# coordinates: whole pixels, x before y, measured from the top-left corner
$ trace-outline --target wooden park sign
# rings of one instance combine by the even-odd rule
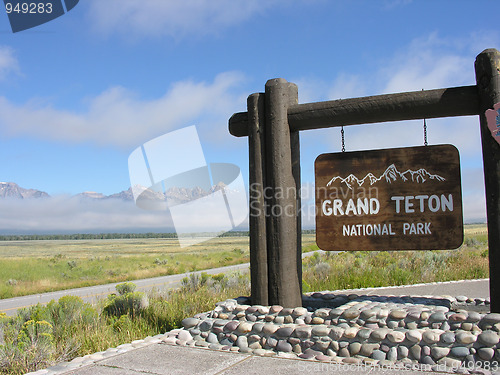
[[[429,146],[368,151],[322,154],[315,160],[316,200],[316,235],[319,248],[325,250],[427,250],[459,248],[463,241],[463,225],[459,151],[452,145]]]
[[[481,134],[486,196],[490,274],[491,312],[500,312],[500,188],[500,131],[496,122],[488,126],[486,115],[497,117],[492,111],[500,107],[500,52],[489,48],[478,55],[475,62],[476,85],[455,87],[299,104],[297,86],[280,78],[270,80],[266,83],[264,92],[251,94],[247,101],[247,111],[236,113],[229,119],[229,132],[236,137],[248,137],[249,153],[249,179],[250,189],[249,204],[251,291],[253,304],[264,305],[278,304],[287,307],[295,307],[302,304],[301,286],[302,282],[301,209],[300,191],[301,185],[299,132],[315,129],[386,122],[461,116],[478,115]],[[380,216],[380,223],[391,224],[392,235],[385,236],[387,250],[392,242],[386,239],[402,235],[404,223],[410,223],[405,238],[413,245],[405,248],[419,248],[456,247],[461,240],[449,231],[462,231],[462,223],[457,214],[462,202],[455,188],[460,185],[457,159],[453,162],[446,161],[452,157],[446,153],[434,153],[429,145],[420,158],[409,153],[407,165],[396,164],[392,151],[390,163],[373,162],[373,169],[334,170],[323,176],[323,187],[335,176],[343,178],[352,174],[361,179],[370,172],[378,179],[392,163],[403,176],[407,170],[422,169],[444,178],[441,182],[431,181],[433,185],[421,184],[411,188],[399,182],[384,187],[399,186],[394,192],[384,191],[392,212],[385,208],[379,194],[379,208],[373,200],[372,213],[379,209],[379,213],[365,216],[373,218]],[[343,202],[344,212],[370,210],[370,205],[356,201],[350,205]],[[279,212],[292,212],[292,215],[273,215],[268,208],[280,208]],[[351,227],[360,224],[358,215],[353,215]],[[398,239],[398,249],[407,243],[403,239]],[[332,208],[332,215],[326,218],[333,220],[333,201],[331,207],[326,204],[325,209]],[[285,196],[276,192],[291,192]],[[343,215],[342,220],[347,220],[350,215]],[[429,230],[436,238],[430,239]],[[370,238],[373,247],[375,235]],[[376,186],[380,189],[382,179]],[[396,212],[398,203],[400,212]]]

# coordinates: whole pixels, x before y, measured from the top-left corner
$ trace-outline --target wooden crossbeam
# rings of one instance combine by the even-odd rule
[[[459,87],[381,95],[294,105],[288,108],[288,120],[291,131],[298,131],[333,127],[418,119],[462,116],[479,114],[479,98],[476,85]],[[233,115],[229,120],[229,131],[234,136],[240,137],[248,135],[248,112],[240,112]]]

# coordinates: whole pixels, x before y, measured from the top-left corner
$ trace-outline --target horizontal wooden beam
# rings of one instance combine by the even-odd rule
[[[288,110],[288,121],[292,131],[298,131],[343,126],[407,120],[474,115],[479,115],[479,99],[476,85],[459,87],[381,95],[303,104],[291,106]],[[234,113],[229,120],[229,131],[234,136],[240,137],[248,135],[248,112]]]

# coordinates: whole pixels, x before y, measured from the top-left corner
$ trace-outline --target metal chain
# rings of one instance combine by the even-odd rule
[[[345,152],[345,140],[344,135],[345,135],[344,131],[344,127],[342,125],[341,127],[341,140],[342,146],[341,148],[342,152]]]
[[[427,135],[427,128],[426,119],[424,118],[423,126],[424,134],[424,146],[428,146]],[[424,89],[421,90],[424,91]]]
[[[427,134],[427,128],[426,119],[424,119],[424,126],[423,124],[424,132],[424,146],[427,146],[428,145]]]

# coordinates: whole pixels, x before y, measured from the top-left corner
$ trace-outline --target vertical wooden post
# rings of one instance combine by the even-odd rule
[[[250,247],[251,296],[252,304],[257,305],[268,305],[268,276],[267,253],[266,230],[266,218],[265,189],[266,185],[265,176],[265,95],[262,93],[257,93],[249,96],[247,100],[249,132],[249,182],[250,186],[249,205]]]
[[[298,275],[298,262],[302,260],[297,258],[297,200],[296,183],[292,169],[292,160],[291,137],[287,110],[290,105],[296,103],[297,87],[280,78],[267,81],[265,89],[266,117],[266,190],[268,208],[267,229],[268,271],[268,282],[269,304],[277,304],[287,307],[296,307],[302,305],[302,298],[300,288],[301,281]]]
[[[495,312],[500,313],[500,146],[491,134],[488,128],[485,113],[486,109],[493,109],[494,104],[500,102],[500,52],[495,49],[487,49],[477,56],[475,63],[476,79],[479,98],[480,114],[480,122],[483,156],[487,211],[488,235],[490,279],[490,288],[491,312]]]
[[[292,161],[292,172],[295,184],[297,194],[296,198],[297,212],[296,220],[297,230],[297,274],[299,281],[300,292],[302,293],[302,222],[301,217],[302,213],[301,206],[301,179],[300,156],[300,142],[299,131],[291,131],[290,137]],[[289,95],[290,105],[294,105],[298,104],[298,88],[295,84],[291,83],[289,89],[290,90]]]

